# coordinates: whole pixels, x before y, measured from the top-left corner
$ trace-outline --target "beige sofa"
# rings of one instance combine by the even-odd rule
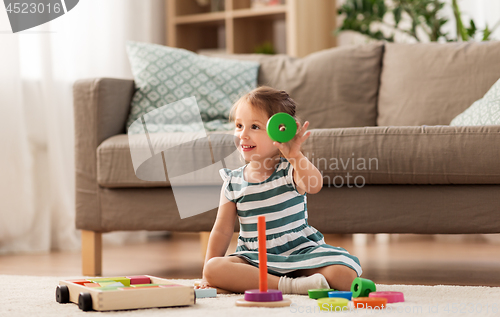
[[[303,146],[303,151],[324,174],[325,186],[321,192],[308,197],[309,223],[324,233],[500,233],[500,205],[500,126],[460,127],[447,126],[451,120],[483,95],[500,76],[500,42],[476,44],[374,44],[325,50],[300,59],[282,56],[246,55],[225,57],[256,60],[261,63],[258,82],[287,91],[299,104],[298,114],[301,119],[310,121],[311,136]],[[97,275],[101,273],[101,233],[119,230],[161,230],[202,232],[211,230],[217,209],[185,219],[180,218],[169,182],[149,182],[138,179],[134,174],[125,124],[135,87],[132,80],[99,78],[77,81],[74,86],[74,99],[76,138],[76,227],[83,230],[82,239],[83,275]],[[172,134],[162,139],[166,143],[180,136]]]

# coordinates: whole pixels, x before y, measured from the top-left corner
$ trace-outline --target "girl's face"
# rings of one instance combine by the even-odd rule
[[[266,129],[267,122],[269,118],[265,112],[260,110],[245,102],[242,102],[237,108],[235,115],[235,135],[239,140],[238,149],[246,161],[263,161],[279,154],[279,150],[274,146],[272,141],[267,134]]]

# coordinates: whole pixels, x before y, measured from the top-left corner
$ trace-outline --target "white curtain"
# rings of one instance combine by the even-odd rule
[[[72,86],[75,80],[83,78],[102,77],[132,78],[124,44],[127,40],[142,41],[161,44],[165,43],[164,0],[81,0],[75,8],[59,18],[40,26],[15,34],[11,30],[6,11],[0,7],[0,112],[3,118],[0,124],[0,254],[16,252],[40,252],[52,250],[73,250],[79,248],[79,235],[74,226],[74,138],[72,96]]]

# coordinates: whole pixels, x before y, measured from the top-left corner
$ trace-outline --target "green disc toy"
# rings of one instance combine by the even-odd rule
[[[275,114],[268,120],[266,129],[269,136],[272,140],[281,143],[285,143],[293,139],[297,131],[297,124],[294,118],[290,115],[284,112],[280,112]]]
[[[308,292],[309,298],[314,299],[324,298],[328,298],[329,297],[328,293],[336,291],[335,289],[309,289]]]
[[[367,279],[356,277],[352,283],[351,288],[352,296],[353,298],[362,297],[368,297],[370,292],[374,292],[376,291],[376,287],[374,282],[368,279]]]

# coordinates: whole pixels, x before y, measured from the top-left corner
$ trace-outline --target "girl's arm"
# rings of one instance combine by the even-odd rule
[[[310,123],[307,120],[302,127],[297,122],[297,132],[296,137],[287,143],[282,143],[274,142],[273,144],[280,149],[281,152],[294,168],[293,178],[296,185],[297,189],[300,194],[309,193],[314,194],[320,191],[323,186],[323,179],[322,175],[316,167],[304,156],[300,150],[301,144],[309,137],[311,132],[306,130]]]
[[[321,174],[317,168],[300,152],[296,157],[292,157],[288,159],[294,168],[293,177],[295,183],[298,191],[301,195],[305,192],[313,194],[318,193],[322,189],[323,185],[323,179]]]
[[[224,188],[222,188],[220,199],[219,207],[216,220],[209,237],[206,256],[205,258],[204,265],[213,257],[220,257],[224,256],[228,248],[234,232],[234,226],[237,216],[236,205],[234,202],[230,202],[224,195]]]

